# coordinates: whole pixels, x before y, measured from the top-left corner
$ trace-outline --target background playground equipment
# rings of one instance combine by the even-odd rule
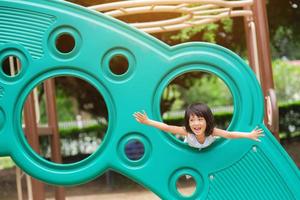
[[[250,7],[254,4],[252,0],[242,1],[231,1],[209,0],[177,0],[173,1],[165,0],[155,0],[157,1],[146,0],[142,1],[132,0],[130,1],[125,1],[102,4],[91,6],[89,8],[114,17],[119,17],[136,14],[163,13],[161,12],[176,13],[181,14],[173,19],[146,22],[134,23],[129,24],[145,32],[150,33],[166,32],[171,31],[180,30],[184,28],[215,22],[225,17],[253,17],[253,12]]]
[[[261,85],[265,99],[265,114],[264,120],[271,132],[279,139],[278,133],[279,129],[278,120],[278,111],[274,87],[271,62],[269,45],[268,26],[265,7],[265,0],[259,0],[228,1],[220,0],[177,0],[173,1],[167,0],[130,0],[89,6],[89,8],[99,11],[107,15],[118,18],[126,16],[141,14],[164,13],[170,13],[177,14],[174,18],[165,20],[141,22],[129,23],[131,25],[145,32],[150,33],[168,32],[172,31],[181,30],[184,28],[215,22],[227,17],[243,17],[244,21],[248,54],[249,63]]]
[[[16,76],[7,76],[2,70],[0,74],[1,84],[0,117],[0,156],[10,155],[21,168],[34,177],[53,184],[71,185],[89,181],[109,169],[113,169],[131,178],[150,189],[163,199],[170,198],[176,199],[215,198],[223,197],[243,199],[253,197],[269,199],[288,199],[299,198],[299,171],[286,153],[262,123],[263,115],[263,96],[253,73],[243,61],[233,53],[217,45],[202,43],[187,44],[171,48],[148,36],[117,21],[64,2],[56,1],[6,1],[2,0],[0,11],[5,20],[0,21],[6,31],[0,31],[0,63],[10,55],[18,58],[22,67]],[[26,97],[36,85],[47,78],[61,75],[69,75],[79,77],[94,85],[103,95],[109,110],[109,127],[103,144],[93,155],[79,163],[65,165],[52,163],[43,159],[33,151],[26,141],[21,126],[21,113]],[[234,116],[229,129],[249,131],[258,124],[263,128],[267,135],[261,143],[243,140],[219,141],[209,148],[200,152],[156,130],[136,124],[130,117],[134,111],[146,108],[150,116],[160,120],[159,103],[162,91],[167,84],[178,75],[193,70],[205,71],[215,74],[225,82],[231,91],[234,98]],[[176,180],[186,174],[191,175],[197,184],[195,193],[189,197],[182,197],[176,189]],[[131,160],[124,153],[125,146],[132,140],[138,140],[145,146],[145,155],[139,160]],[[122,55],[128,60],[129,66],[127,71],[120,76],[111,72],[108,61],[117,55]],[[68,52],[60,52],[56,45],[56,40],[62,35],[69,35],[75,40],[75,46]],[[160,165],[159,176],[153,177],[152,173],[157,172]],[[90,39],[98,38],[97,42]],[[233,188],[232,184],[239,186]],[[170,152],[173,156],[167,156]]]

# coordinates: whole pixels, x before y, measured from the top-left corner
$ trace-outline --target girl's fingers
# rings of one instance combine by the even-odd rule
[[[137,112],[137,114],[141,116],[145,116],[146,115],[140,112]]]
[[[263,130],[262,129],[253,130],[255,131],[255,133],[259,134],[263,133]]]
[[[139,113],[134,114],[137,116],[135,117],[141,117],[141,118],[145,116],[143,114],[138,112]]]
[[[144,114],[140,112],[134,112],[133,116],[135,117],[136,121],[139,121],[137,122],[142,123],[146,120],[147,120],[147,118],[146,114]],[[143,112],[145,112],[144,110]]]
[[[140,119],[142,117],[136,113],[132,115],[137,119]]]
[[[141,117],[137,114],[135,114],[134,117],[138,119]]]

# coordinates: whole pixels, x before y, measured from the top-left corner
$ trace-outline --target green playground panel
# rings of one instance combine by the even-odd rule
[[[196,42],[171,47],[146,34],[115,19],[73,4],[62,1],[36,0],[0,0],[0,60],[1,64],[9,56],[15,56],[20,60],[22,68],[16,76],[8,76],[1,68],[0,73],[0,156],[11,156],[18,166],[32,176],[48,183],[59,185],[74,185],[87,182],[112,169],[128,177],[152,191],[163,199],[300,199],[300,179],[299,170],[285,151],[262,122],[263,118],[263,97],[260,86],[254,74],[241,58],[229,50],[214,44]],[[71,164],[59,164],[47,161],[32,150],[25,137],[21,125],[22,109],[27,96],[35,86],[47,79],[58,76],[73,76],[83,79],[95,87],[103,96],[109,112],[109,126],[105,137],[98,150],[85,160]],[[160,102],[163,91],[170,81],[180,75],[191,71],[202,71],[214,74],[224,81],[230,90],[234,100],[234,114],[228,130],[250,131],[257,126],[263,128],[266,135],[260,143],[244,139],[228,140],[219,140],[209,147],[200,151],[192,148],[171,136],[153,128],[138,124],[132,117],[133,112],[144,109],[152,119],[161,120]],[[196,183],[195,192],[189,196],[181,196],[176,187],[176,182],[183,175],[191,175]],[[132,160],[125,155],[125,148],[132,140],[139,141],[144,147],[145,152],[140,159]],[[122,74],[114,74],[110,68],[110,60],[121,55],[128,60],[128,70]],[[56,45],[57,39],[66,34],[76,43],[68,52],[61,52]]]

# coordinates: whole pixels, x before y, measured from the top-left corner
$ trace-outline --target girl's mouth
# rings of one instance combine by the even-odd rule
[[[194,130],[198,132],[201,131],[201,128],[193,128]]]

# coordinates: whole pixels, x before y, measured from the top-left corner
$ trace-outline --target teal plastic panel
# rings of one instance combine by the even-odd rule
[[[234,53],[220,46],[206,43],[192,43],[170,47],[152,37],[133,28],[117,20],[63,1],[29,0],[0,0],[0,63],[10,55],[17,56],[22,64],[21,72],[17,76],[9,77],[0,69],[0,156],[10,156],[25,171],[36,178],[51,184],[64,185],[73,185],[87,182],[102,174],[108,169],[112,169],[130,178],[149,189],[163,199],[300,199],[300,177],[298,168],[263,123],[263,98],[259,84],[249,66]],[[105,138],[97,151],[85,160],[72,164],[58,164],[47,161],[34,152],[26,141],[21,125],[21,114],[25,99],[32,89],[42,81],[52,77],[63,75],[74,76],[85,80],[95,87],[104,97],[109,113],[109,125]],[[145,109],[151,119],[161,120],[160,101],[164,88],[177,76],[195,70],[204,71],[214,74],[224,81],[230,90],[234,100],[234,114],[228,130],[249,131],[258,126],[264,129],[266,135],[260,143],[245,139],[227,140],[219,140],[208,148],[201,151],[189,147],[170,135],[153,128],[138,124],[131,115],[136,111]],[[197,185],[195,192],[189,197],[182,197],[176,189],[176,182],[179,177],[186,174],[192,175]],[[145,154],[140,160],[129,160],[125,154],[125,145],[132,139],[139,140],[145,146]],[[112,74],[108,63],[116,55],[122,55],[127,58],[129,65],[127,72],[121,75]],[[75,41],[74,49],[68,53],[62,53],[56,49],[56,39],[63,34],[71,35]]]

